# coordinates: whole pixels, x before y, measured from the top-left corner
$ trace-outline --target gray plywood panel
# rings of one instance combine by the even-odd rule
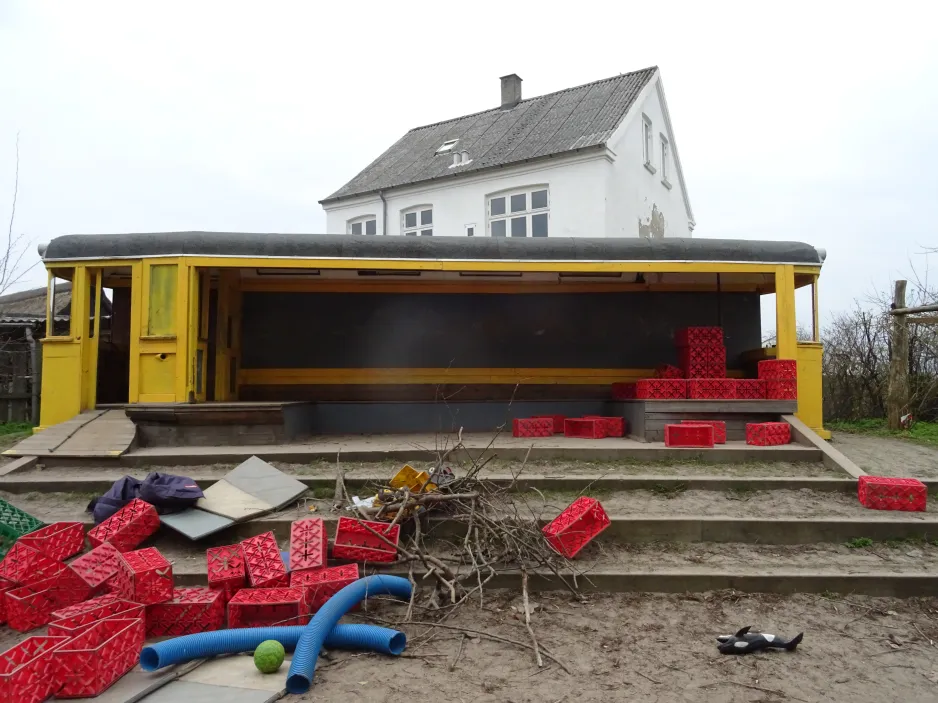
[[[279,508],[295,500],[304,494],[308,488],[302,482],[281,472],[271,465],[255,456],[253,456],[227,474],[224,479],[227,483],[268,504],[274,509]]]
[[[270,691],[214,685],[182,680],[172,682],[150,694],[144,699],[145,703],[257,703],[265,703],[270,700],[272,695]],[[282,685],[283,677],[278,677]]]
[[[198,500],[195,506],[199,509],[237,521],[248,519],[261,515],[272,510],[274,506],[258,497],[254,496],[231,484],[226,479],[222,479],[203,491],[204,497]]]
[[[236,523],[232,519],[195,508],[176,513],[161,516],[161,523],[166,526],[182,534],[192,540],[198,540],[227,528]]]

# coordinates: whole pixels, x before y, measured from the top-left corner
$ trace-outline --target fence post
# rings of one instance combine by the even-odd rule
[[[908,372],[909,348],[908,317],[904,314],[893,314],[892,318],[891,341],[891,352],[888,381],[887,402],[887,421],[889,429],[895,430],[900,429],[901,418],[908,405],[910,395]],[[906,308],[906,292],[907,280],[896,280],[892,308],[894,310]]]

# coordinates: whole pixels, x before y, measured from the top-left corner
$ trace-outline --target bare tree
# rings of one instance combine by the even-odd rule
[[[28,272],[36,266],[38,262],[26,267],[23,266],[23,260],[28,251],[30,242],[24,233],[14,234],[14,226],[18,193],[19,169],[19,134],[17,132],[15,152],[15,176],[7,238],[0,251],[0,296],[6,293],[14,286],[21,282]]]

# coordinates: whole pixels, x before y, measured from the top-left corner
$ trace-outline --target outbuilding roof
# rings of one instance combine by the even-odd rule
[[[809,244],[800,242],[682,238],[645,239],[639,238],[502,238],[453,236],[409,237],[350,235],[194,232],[85,235],[65,235],[52,239],[43,252],[44,262],[104,259],[135,259],[151,257],[190,256],[254,258],[356,259],[473,261],[488,260],[601,262],[605,261],[660,261],[760,263],[817,265],[823,263],[824,253]]]

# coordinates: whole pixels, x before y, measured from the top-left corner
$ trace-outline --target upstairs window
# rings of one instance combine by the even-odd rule
[[[368,215],[348,221],[347,230],[348,234],[363,235],[376,235],[376,216],[372,215]]]
[[[433,217],[432,208],[427,206],[419,206],[403,211],[401,215],[401,232],[406,236],[432,236],[433,232],[432,226],[433,222]]]
[[[435,154],[443,154],[448,152],[452,150],[457,144],[459,140],[457,139],[445,141],[436,151]]]
[[[516,237],[547,237],[549,226],[549,207],[548,188],[541,186],[489,196],[487,206],[489,235],[495,237],[511,236]]]
[[[669,163],[670,149],[669,142],[665,136],[661,133],[660,138],[660,160],[661,176],[663,181],[668,182],[670,173]]]
[[[656,173],[656,169],[653,164],[654,148],[653,131],[651,119],[643,114],[642,119],[643,155],[644,167],[652,173]]]

